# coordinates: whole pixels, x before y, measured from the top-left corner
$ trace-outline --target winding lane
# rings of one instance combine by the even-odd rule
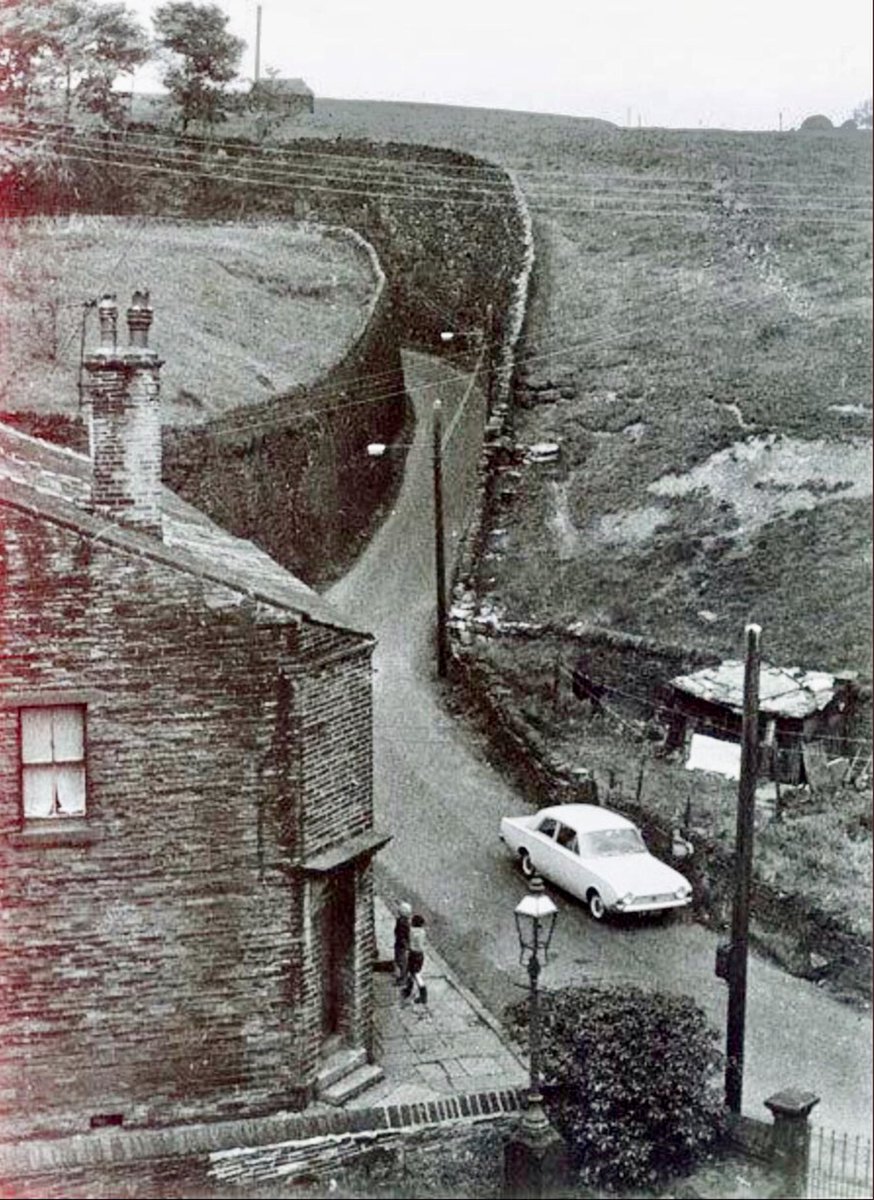
[[[427,917],[430,936],[457,973],[498,1017],[507,1003],[524,995],[526,976],[519,966],[513,910],[525,887],[496,834],[500,816],[526,810],[525,802],[488,762],[476,734],[450,715],[433,669],[434,571],[430,411],[434,397],[440,395],[447,431],[467,388],[467,379],[436,359],[405,351],[403,368],[417,418],[415,439],[408,452],[404,482],[395,507],[358,563],[329,593],[333,601],[376,634],[374,693],[374,778],[376,823],[394,836],[377,860],[377,885],[387,899],[409,898]],[[744,1110],[765,1118],[764,1098],[790,1085],[817,1092],[823,1099],[813,1115],[819,1124],[853,1135],[871,1136],[871,1015],[837,1002],[810,982],[793,978],[755,954],[749,966]],[[581,906],[554,892],[560,911],[554,951],[541,979],[545,987],[598,981],[635,984],[693,996],[720,1030],[725,1029],[726,989],[713,973],[717,936],[685,916],[625,926],[592,923]],[[471,490],[481,432],[481,397],[473,394],[445,447],[445,504],[449,537],[456,537]]]

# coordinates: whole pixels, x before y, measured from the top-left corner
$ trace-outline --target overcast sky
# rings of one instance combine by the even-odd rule
[[[275,67],[282,76],[303,76],[319,97],[386,99],[506,108],[604,118],[619,124],[757,129],[777,128],[781,111],[785,129],[820,111],[839,124],[872,90],[872,17],[870,0],[617,0],[435,0],[262,0],[261,68]],[[242,74],[253,78],[257,0],[220,0],[232,30],[247,41]],[[130,2],[150,31],[155,0]],[[153,68],[136,76],[136,89],[155,90],[158,80]]]

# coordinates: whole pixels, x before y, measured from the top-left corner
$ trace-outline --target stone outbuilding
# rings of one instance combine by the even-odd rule
[[[371,637],[251,543],[231,536],[161,486],[160,360],[148,344],[152,312],[146,293],[136,293],[128,311],[129,345],[117,345],[115,301],[105,297],[99,307],[102,343],[84,359],[83,400],[89,428],[91,458],[0,427],[0,1140],[79,1133],[101,1125],[143,1126],[253,1115],[306,1106],[327,1076],[372,1059],[374,939],[371,858],[388,839],[373,829]]]

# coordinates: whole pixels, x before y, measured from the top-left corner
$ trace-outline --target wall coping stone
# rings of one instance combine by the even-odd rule
[[[285,1112],[249,1119],[152,1128],[106,1129],[66,1137],[34,1139],[0,1143],[0,1171],[5,1179],[41,1172],[67,1170],[78,1167],[204,1155],[214,1162],[282,1146],[344,1138],[364,1139],[382,1132],[500,1118],[520,1112],[527,1089],[520,1088],[442,1097],[440,1101],[446,1114],[442,1119],[435,1104],[389,1105],[365,1109]]]

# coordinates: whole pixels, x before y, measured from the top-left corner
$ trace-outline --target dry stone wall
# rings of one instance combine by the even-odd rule
[[[235,533],[252,538],[311,583],[338,575],[369,534],[376,511],[400,480],[397,458],[368,459],[362,450],[368,442],[396,437],[406,414],[398,350],[400,341],[441,353],[441,332],[485,329],[491,311],[490,340],[499,377],[509,386],[512,346],[521,324],[519,293],[532,243],[520,195],[508,175],[496,166],[450,150],[359,141],[300,140],[264,151],[242,140],[219,146],[133,127],[126,135],[83,138],[68,131],[54,134],[56,148],[65,156],[62,177],[48,181],[24,172],[5,198],[5,211],[15,215],[80,211],[120,215],[156,214],[201,220],[247,220],[268,216],[311,221],[354,229],[373,246],[387,281],[362,338],[326,380],[259,409],[194,433],[168,432],[165,441],[165,481]]]

